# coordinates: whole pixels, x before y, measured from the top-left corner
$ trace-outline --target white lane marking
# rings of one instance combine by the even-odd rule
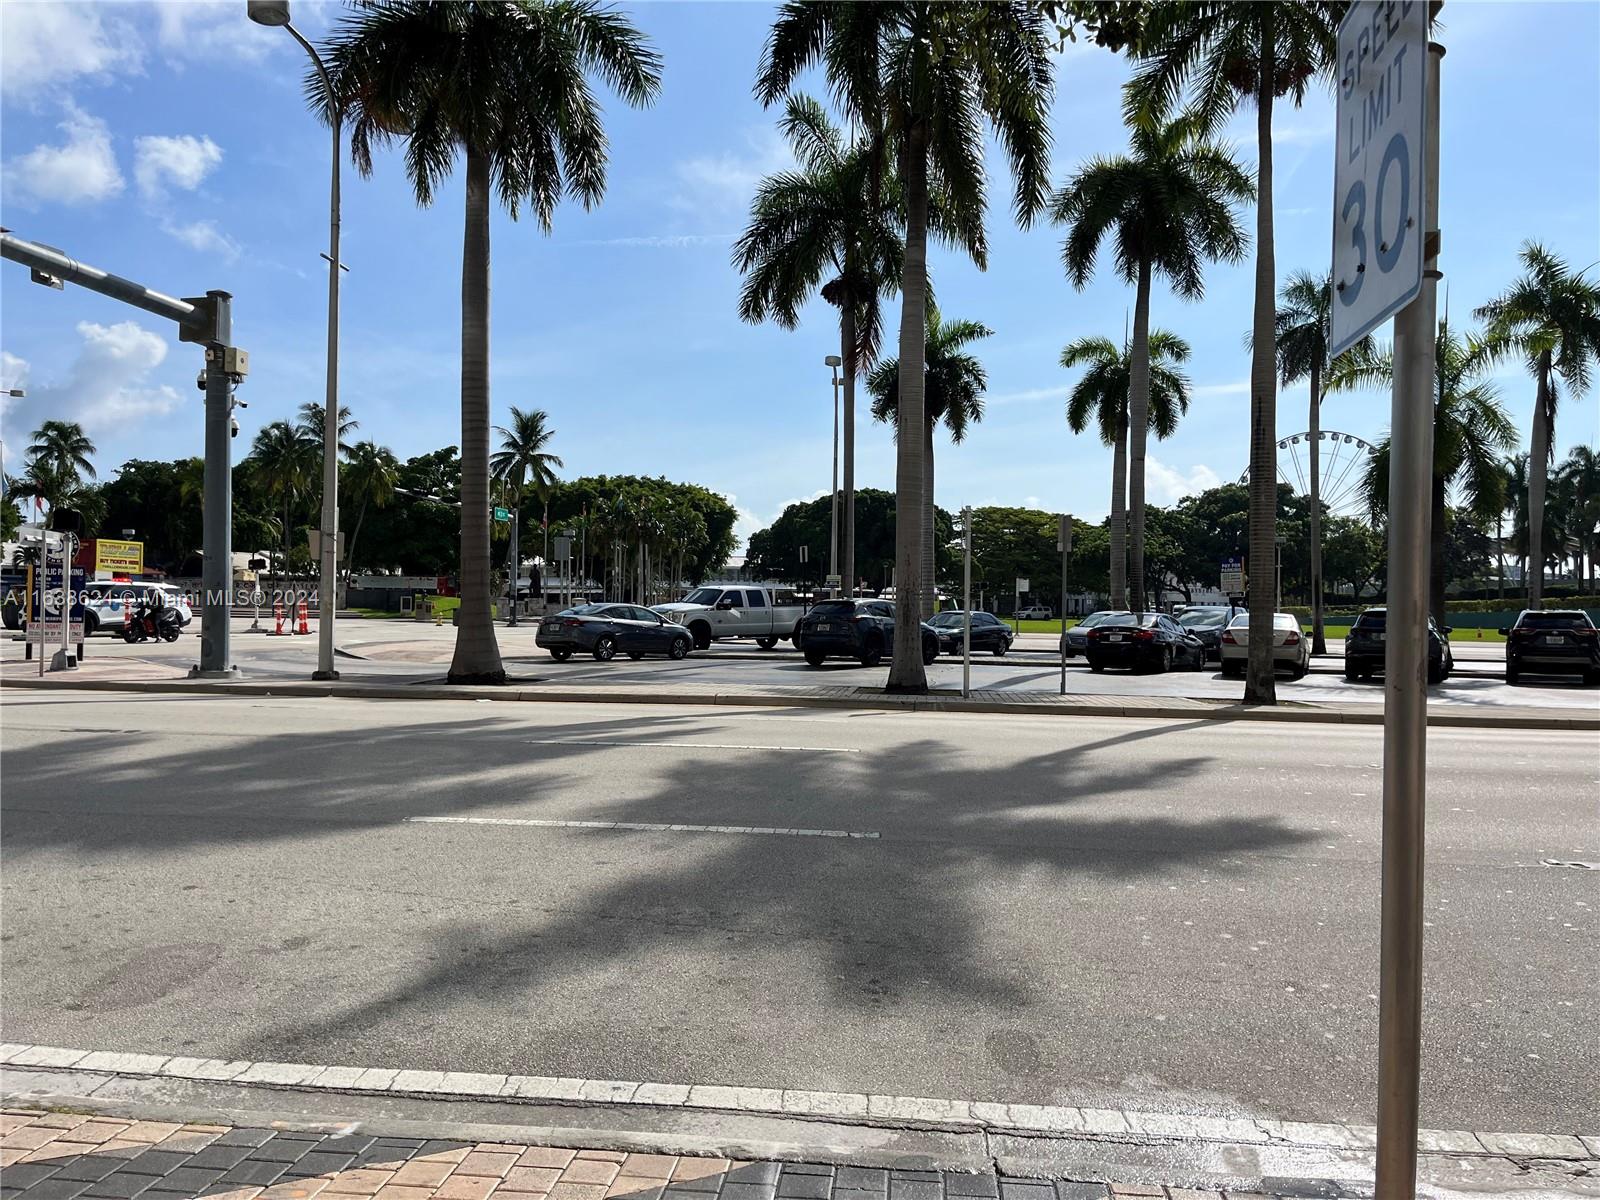
[[[527,739],[527,744],[544,745],[668,748],[795,752],[828,753],[860,753],[858,748],[785,746],[781,745],[725,744],[672,741],[633,741],[576,738],[572,739]]]
[[[580,829],[723,834],[768,836],[772,835],[861,839],[880,839],[880,832],[778,827],[746,827],[677,823],[615,822],[572,820],[441,816],[405,817],[405,823],[461,824]]]

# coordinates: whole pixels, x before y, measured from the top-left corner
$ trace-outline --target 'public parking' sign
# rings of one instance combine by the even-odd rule
[[[1424,258],[1425,74],[1428,5],[1422,0],[1354,0],[1338,30],[1336,148],[1332,282],[1333,288],[1330,356],[1337,356],[1415,298],[1420,288]]]

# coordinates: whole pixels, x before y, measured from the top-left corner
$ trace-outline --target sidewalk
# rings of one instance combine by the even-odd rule
[[[1369,1127],[827,1093],[213,1060],[6,1046],[0,1187],[23,1200],[222,1200],[491,1200],[1082,1200],[1128,1197],[1197,1200],[1249,1197],[1371,1197],[1375,1132]],[[1423,1131],[1419,1139],[1419,1196],[1600,1197],[1600,1139],[1563,1135]]]
[[[1249,706],[1233,701],[1172,696],[1153,697],[974,688],[967,699],[955,691],[936,690],[920,696],[896,696],[875,688],[845,685],[711,684],[684,682],[670,685],[584,684],[514,680],[506,686],[452,686],[444,681],[438,669],[405,662],[378,663],[341,661],[339,682],[313,682],[301,671],[252,669],[247,677],[234,681],[190,680],[181,667],[134,658],[88,658],[76,671],[38,676],[34,665],[8,660],[0,671],[0,687],[23,689],[66,689],[167,694],[215,694],[425,700],[806,707],[925,712],[1291,722],[1382,725],[1381,705],[1284,700],[1271,707]],[[1431,727],[1600,730],[1600,713],[1585,709],[1518,706],[1477,707],[1433,705],[1427,715]]]

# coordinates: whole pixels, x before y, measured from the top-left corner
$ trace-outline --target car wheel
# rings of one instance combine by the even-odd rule
[[[1303,679],[1308,672],[1309,668],[1304,664],[1297,664],[1291,672],[1290,676],[1291,680],[1297,681]]]
[[[760,637],[755,640],[758,647],[764,650],[770,650],[774,648],[778,639],[774,637]]]
[[[1446,674],[1442,663],[1437,667],[1430,663],[1427,670],[1427,682],[1430,686],[1439,685],[1444,681]]]
[[[700,650],[707,650],[711,643],[710,626],[703,622],[697,622],[690,626],[690,632],[693,638],[695,649]]]
[[[669,648],[668,657],[674,660],[683,660],[688,654],[691,647],[691,641],[689,637],[680,635],[674,638]]]
[[[85,638],[93,636],[98,631],[99,621],[95,614],[91,612],[86,612],[84,616],[83,625],[83,631]]]
[[[616,653],[616,640],[612,635],[603,634],[596,640],[592,653],[595,660],[603,662],[611,661]]]
[[[1354,682],[1362,679],[1362,673],[1355,668],[1347,664],[1344,671],[1344,677],[1347,681]]]
[[[1585,685],[1592,686],[1600,685],[1600,671],[1585,671],[1582,677]]]
[[[558,662],[567,662],[571,657],[572,652],[568,649],[551,649],[549,652],[552,658]]]
[[[1004,657],[1010,648],[1010,640],[1002,637],[996,644],[993,649],[993,654],[998,657]]]
[[[813,667],[822,667],[826,656],[820,652],[812,650],[803,651],[806,662]]]
[[[1091,660],[1089,664],[1090,668],[1093,673],[1102,673],[1105,668],[1104,664],[1095,662]]]
[[[868,644],[860,658],[861,666],[870,668],[878,666],[883,656],[883,649],[880,643],[874,641]]]
[[[1170,672],[1172,668],[1174,656],[1172,647],[1167,646],[1159,662],[1159,672],[1164,673]]]

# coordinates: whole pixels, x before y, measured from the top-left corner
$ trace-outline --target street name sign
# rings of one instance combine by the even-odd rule
[[[493,520],[498,523],[508,523],[510,519],[510,514],[509,509],[503,506],[495,506],[493,509]]]
[[[1420,290],[1424,260],[1425,80],[1428,5],[1422,0],[1353,0],[1338,30],[1336,71],[1337,99],[1330,358],[1338,356],[1414,299]]]

